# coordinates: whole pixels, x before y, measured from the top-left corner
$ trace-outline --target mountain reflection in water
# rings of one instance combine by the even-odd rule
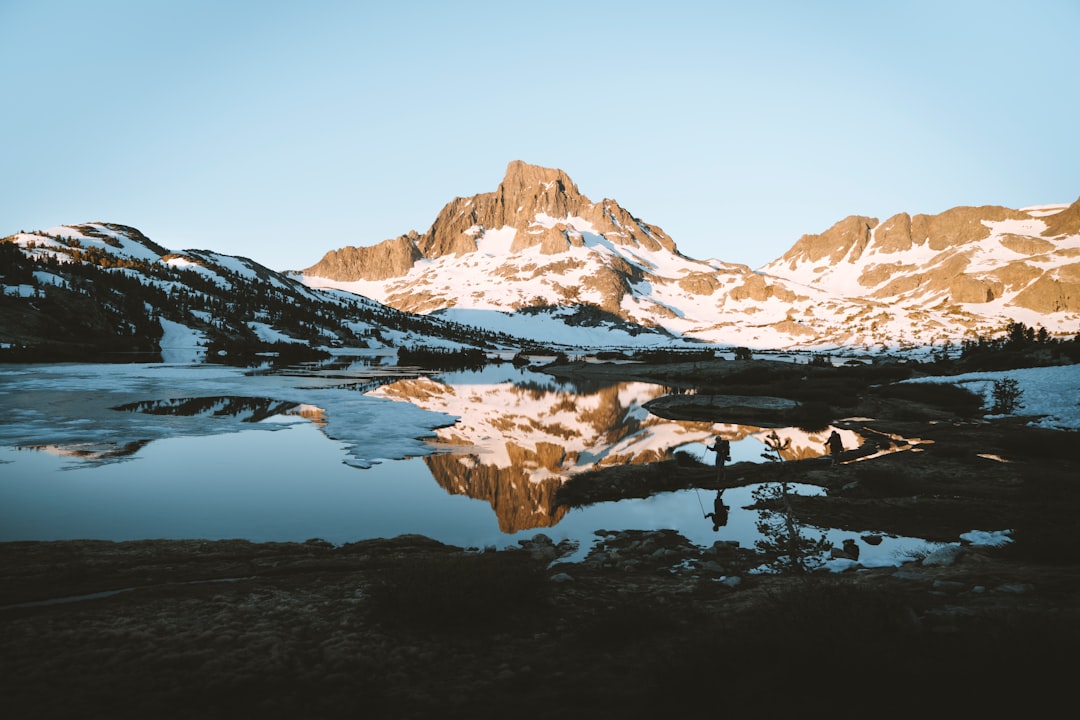
[[[727,523],[717,528],[704,511],[713,499],[705,492],[679,491],[567,509],[554,504],[555,494],[575,472],[623,464],[662,461],[684,452],[711,465],[714,455],[706,450],[716,434],[729,438],[735,472],[740,462],[761,462],[770,428],[707,422],[679,422],[650,414],[643,405],[669,389],[640,381],[571,383],[506,363],[471,372],[445,373],[425,379],[413,368],[321,367],[257,372],[225,366],[59,364],[0,368],[0,540],[195,538],[241,538],[257,541],[300,541],[316,537],[340,544],[371,538],[419,533],[461,547],[507,546],[549,527],[551,537],[578,544],[581,559],[602,529],[675,529],[697,545],[734,541],[748,548],[758,540],[751,486],[729,488],[722,497],[731,510]],[[777,428],[778,436],[792,439],[784,458],[821,456],[829,428],[817,433]],[[900,538],[873,549],[880,559],[923,541]],[[853,450],[862,440],[845,434],[844,445]],[[829,530],[838,544],[851,533]]]
[[[261,397],[227,396],[213,396],[140,401],[116,406],[114,410],[161,415],[169,415],[189,417],[200,416],[227,416],[239,419],[243,422],[256,423],[277,416],[299,416],[309,420],[320,426],[325,424],[324,412],[319,408],[299,403],[282,401]]]
[[[733,461],[761,461],[765,438],[773,429],[698,421],[675,421],[654,416],[642,405],[668,392],[664,386],[640,382],[571,384],[523,369],[506,370],[497,366],[486,370],[399,380],[369,394],[404,401],[425,409],[458,416],[457,424],[436,431],[437,443],[446,452],[423,459],[435,479],[447,492],[489,502],[497,517],[500,529],[506,533],[556,526],[569,509],[555,504],[556,491],[575,473],[615,465],[652,463],[671,459],[680,451],[712,463],[704,448],[718,434],[732,441]],[[818,433],[792,428],[774,429],[781,439],[791,438],[784,460],[822,456],[830,427]],[[846,447],[857,447],[862,439],[849,431],[841,431]]]

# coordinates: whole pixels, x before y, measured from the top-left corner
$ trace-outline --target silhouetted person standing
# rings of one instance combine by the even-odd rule
[[[715,463],[717,471],[717,480],[723,480],[725,473],[725,463],[731,459],[730,452],[730,442],[722,437],[717,436],[713,444],[706,449],[716,453]]]
[[[825,444],[832,459],[832,465],[838,464],[840,455],[844,450],[842,439],[836,430],[833,430]]]

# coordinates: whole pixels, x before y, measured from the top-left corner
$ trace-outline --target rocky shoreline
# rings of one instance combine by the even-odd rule
[[[904,566],[800,578],[751,574],[753,554],[725,544],[697,549],[674,532],[607,532],[583,562],[563,564],[558,557],[568,551],[541,534],[513,549],[487,553],[451,548],[415,535],[334,547],[321,542],[271,544],[185,541],[12,543],[0,545],[3,591],[1,657],[5,704],[20,717],[220,717],[255,714],[272,717],[431,717],[457,712],[489,718],[511,712],[528,718],[555,711],[575,717],[608,710],[629,717],[646,717],[672,703],[695,707],[711,694],[705,667],[723,668],[725,705],[750,711],[774,682],[792,693],[769,702],[768,707],[820,709],[832,703],[802,695],[815,684],[868,661],[854,676],[871,687],[881,673],[891,682],[944,672],[966,676],[965,662],[992,680],[1002,671],[975,653],[989,633],[998,639],[994,657],[1009,663],[1065,648],[1080,627],[1078,569],[1012,563],[982,548],[963,547]],[[444,584],[429,564],[491,555],[542,572],[541,589],[515,607],[456,606],[450,618],[441,609],[484,578],[465,571],[458,584]],[[432,594],[406,618],[378,608],[380,579],[417,571],[418,588]],[[953,684],[930,680],[940,703],[959,702]],[[740,659],[761,654],[761,646],[774,647],[758,670],[751,672]],[[802,657],[788,676],[774,676],[789,653]],[[944,643],[954,660],[921,655]],[[852,700],[877,695],[853,685],[844,691]],[[810,624],[790,626],[792,613],[810,613]],[[830,668],[824,678],[811,657],[825,658]],[[1036,659],[1034,666],[1052,674],[1056,667]]]
[[[1071,655],[1080,637],[1080,579],[1074,511],[1079,501],[1069,435],[1026,428],[1022,420],[961,420],[935,408],[870,400],[846,421],[870,437],[907,439],[905,446],[884,454],[853,451],[837,466],[818,460],[732,465],[722,482],[725,487],[785,479],[825,487],[825,496],[790,500],[800,521],[857,532],[893,533],[950,543],[942,550],[895,567],[864,568],[852,559],[841,573],[762,574],[760,553],[726,543],[698,548],[674,531],[597,531],[598,540],[582,561],[566,561],[577,549],[539,534],[511,549],[492,551],[452,547],[415,535],[335,546],[317,539],[302,543],[188,540],[17,542],[0,544],[0,693],[13,717],[206,718],[231,717],[377,718],[607,716],[624,717],[817,714],[884,717],[955,713],[992,717],[1048,714],[1068,698]],[[677,460],[579,475],[560,490],[560,502],[571,506],[680,488],[720,488],[713,468]],[[974,529],[1011,531],[1014,542],[995,548],[955,542],[961,534]],[[670,413],[703,400],[668,400]]]

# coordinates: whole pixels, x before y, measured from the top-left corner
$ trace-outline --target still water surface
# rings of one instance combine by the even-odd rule
[[[666,392],[663,387],[646,383],[571,385],[532,371],[503,365],[479,371],[423,376],[358,364],[329,372],[253,373],[217,366],[5,366],[0,375],[0,540],[195,538],[244,538],[256,541],[300,541],[318,537],[336,544],[413,532],[464,547],[508,546],[540,532],[579,543],[581,557],[601,529],[675,529],[700,546],[727,539],[751,547],[758,536],[749,488],[728,489],[723,498],[732,509],[727,524],[716,529],[703,513],[712,509],[714,492],[690,490],[572,509],[554,506],[554,492],[573,472],[612,464],[667,459],[678,449],[711,461],[705,447],[717,433],[733,439],[733,461],[761,461],[765,430],[745,426],[664,420],[648,413],[641,404]],[[926,545],[915,539],[887,538],[879,547],[864,546],[863,563],[895,564],[897,557]],[[820,455],[825,435],[786,429],[794,457]],[[854,533],[825,531],[837,545]]]

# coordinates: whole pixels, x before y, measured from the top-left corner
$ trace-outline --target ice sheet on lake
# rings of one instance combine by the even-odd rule
[[[254,429],[276,430],[283,426],[276,422],[249,423],[243,416],[204,414],[189,416],[116,410],[120,405],[149,401],[205,397],[262,397],[321,409],[322,432],[347,446],[348,464],[363,468],[383,460],[430,454],[434,449],[422,439],[433,435],[433,429],[454,423],[455,417],[421,409],[408,403],[367,396],[346,386],[350,379],[299,377],[250,373],[240,368],[210,365],[190,366],[151,364],[65,364],[36,366],[8,366],[0,369],[0,445],[55,448],[58,452],[87,453],[103,459],[117,459],[151,441],[170,437],[211,435]],[[355,383],[369,379],[356,374]]]

